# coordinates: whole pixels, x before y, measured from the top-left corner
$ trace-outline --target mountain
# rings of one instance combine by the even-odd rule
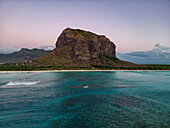
[[[56,44],[56,48],[50,52],[43,55],[32,60],[32,63],[29,63],[29,65],[47,66],[51,66],[72,67],[119,67],[136,66],[138,65],[132,63],[119,60],[116,56],[116,48],[115,44],[108,39],[108,38],[103,35],[98,35],[94,33],[87,31],[76,29],[66,28],[60,35],[57,40]]]
[[[35,49],[29,49],[23,48],[19,51],[17,51],[10,54],[0,54],[0,63],[18,63],[30,60],[32,60],[32,59],[42,55],[49,52],[50,51],[47,51],[43,49],[39,49],[33,48]]]

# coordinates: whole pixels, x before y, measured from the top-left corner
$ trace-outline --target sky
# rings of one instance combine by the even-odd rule
[[[104,35],[117,45],[116,51],[122,53],[132,52],[139,51],[145,51],[152,50],[155,44],[165,45],[170,48],[170,0],[0,0],[0,50],[13,49],[18,49],[22,47],[27,48],[32,48],[53,47],[57,39],[57,38],[64,29],[68,27],[81,29],[91,31],[98,34]]]
[[[130,53],[117,53],[117,57],[122,60],[133,62],[139,64],[166,64],[170,65],[170,47],[165,46],[159,43],[157,44],[155,44],[153,49],[146,51],[128,52]]]

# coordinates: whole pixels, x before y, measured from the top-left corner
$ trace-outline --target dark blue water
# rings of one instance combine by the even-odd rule
[[[170,72],[166,71],[107,71],[105,72],[52,72],[26,73],[0,73],[0,127],[3,128],[170,128]]]

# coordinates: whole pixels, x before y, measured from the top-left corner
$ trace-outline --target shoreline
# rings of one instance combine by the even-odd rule
[[[40,70],[38,71],[0,71],[0,73],[9,73],[22,72],[98,72],[111,71],[170,71],[170,70]]]

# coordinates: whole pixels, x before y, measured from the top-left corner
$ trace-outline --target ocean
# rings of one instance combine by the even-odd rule
[[[0,73],[0,128],[170,128],[170,71],[93,71],[91,72],[87,71],[83,72],[79,71],[80,72],[22,72]]]

